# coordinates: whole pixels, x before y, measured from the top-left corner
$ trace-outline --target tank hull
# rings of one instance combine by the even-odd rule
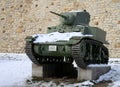
[[[108,50],[102,43],[103,42],[100,42],[90,38],[84,38],[80,39],[79,37],[79,40],[75,40],[75,42],[73,39],[74,44],[67,44],[67,42],[61,42],[55,43],[33,44],[33,42],[29,42],[29,40],[26,45],[26,53],[33,62],[42,65],[40,64],[45,64],[62,63],[60,64],[65,63],[72,63],[74,59],[76,63],[79,67],[84,68],[88,67],[87,66],[87,65],[92,64],[107,64],[108,62],[109,55]],[[32,55],[32,56],[30,55],[31,53]],[[31,46],[28,46],[29,45]]]
[[[33,47],[34,45],[34,49],[33,49],[36,54],[40,56],[51,56],[58,57],[56,56],[63,57],[65,56],[66,57],[71,57],[72,56],[71,53],[72,53],[71,50],[71,46],[69,45],[64,45],[50,44],[34,44]]]

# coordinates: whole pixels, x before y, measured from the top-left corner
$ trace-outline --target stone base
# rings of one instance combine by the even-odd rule
[[[51,77],[60,78],[64,77],[73,78],[77,78],[77,72],[76,68],[74,68],[72,64],[44,64],[40,66],[36,65],[37,64],[32,64],[32,76],[35,77],[40,77],[47,78]]]
[[[101,75],[107,73],[111,68],[111,66],[105,65],[95,65],[91,66],[93,65],[87,67],[87,69],[77,68],[77,69],[73,67],[73,65],[69,64],[45,64],[40,66],[39,64],[39,66],[35,64],[32,64],[32,76],[34,77],[38,77],[47,78],[51,77],[54,78],[52,77],[59,78],[65,77],[72,78],[78,78],[76,79],[80,81],[83,80],[94,80],[98,79]],[[78,73],[77,71],[78,70]]]
[[[92,66],[88,66],[87,69],[84,69],[78,68],[78,73],[77,80],[81,81],[82,80],[96,80],[97,79],[102,75],[108,72],[111,68],[111,66],[105,65],[90,65]]]
[[[41,65],[32,64],[32,76],[35,77],[43,77],[43,66]]]

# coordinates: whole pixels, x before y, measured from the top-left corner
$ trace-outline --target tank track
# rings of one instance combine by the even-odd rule
[[[109,55],[108,50],[102,43],[91,39],[84,39],[82,40],[77,44],[73,46],[72,47],[72,55],[75,60],[75,61],[77,65],[78,66],[85,69],[87,66],[87,65],[92,64],[107,64],[108,62]]]
[[[75,60],[75,61],[77,65],[78,66],[82,68],[86,68],[86,66],[81,56],[80,55],[80,45],[79,47],[80,44],[81,43],[77,44],[74,46],[72,46],[72,55]]]
[[[32,62],[38,65],[40,65],[39,61],[36,59],[36,55],[33,54],[33,49],[32,51],[33,47],[32,44],[30,42],[26,42],[25,48],[25,52]]]
[[[38,65],[45,64],[51,64],[55,63],[53,64],[58,63],[69,63],[69,64],[73,62],[73,59],[71,58],[67,58],[67,60],[64,60],[64,57],[51,57],[53,56],[49,57],[44,57],[46,56],[42,57],[44,56],[40,56],[36,54],[35,53],[33,49],[34,46],[33,45],[31,42],[26,42],[25,48],[25,52],[32,62]]]

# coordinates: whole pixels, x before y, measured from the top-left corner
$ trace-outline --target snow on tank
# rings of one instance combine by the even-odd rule
[[[42,43],[51,42],[62,41],[60,40],[65,41],[69,41],[70,39],[71,38],[76,36],[81,37],[91,37],[94,35],[87,34],[85,35],[81,33],[83,32],[68,32],[64,33],[56,32],[52,32],[54,33],[44,34],[37,34],[33,35],[33,38],[36,38],[34,42],[35,43]]]

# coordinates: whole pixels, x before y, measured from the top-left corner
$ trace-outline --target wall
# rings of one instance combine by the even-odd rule
[[[58,17],[48,12],[50,11],[54,11],[59,13],[62,12],[73,10],[80,10],[86,9],[91,15],[91,20],[90,25],[98,27],[106,31],[107,33],[107,40],[110,44],[106,46],[109,48],[110,52],[110,57],[120,57],[120,0],[0,0],[0,52],[12,52],[19,53],[24,52],[25,38],[26,36],[38,33],[46,33],[46,28],[49,26],[55,25],[59,23],[59,21]]]

